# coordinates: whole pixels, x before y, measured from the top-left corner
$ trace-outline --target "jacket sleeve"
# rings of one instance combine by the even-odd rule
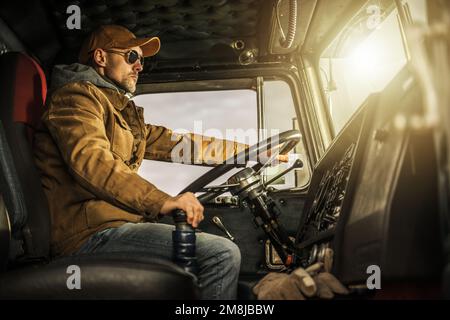
[[[126,210],[139,213],[147,218],[155,219],[159,213],[163,204],[170,196],[160,190],[134,172],[120,160],[114,158],[110,148],[110,142],[106,134],[104,119],[104,111],[101,101],[89,84],[68,86],[59,93],[53,96],[47,113],[43,120],[55,141],[71,173],[78,183],[101,199],[109,202]]]
[[[145,155],[146,159],[207,166],[214,166],[224,162],[238,153],[248,148],[248,145],[229,140],[219,139],[212,137],[204,136],[191,133],[182,134],[176,133],[171,130],[164,127],[147,124],[146,150]]]

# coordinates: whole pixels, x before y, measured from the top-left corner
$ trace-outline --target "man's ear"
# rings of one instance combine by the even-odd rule
[[[94,50],[93,57],[93,62],[99,67],[106,67],[107,58],[106,56],[106,52],[103,50],[99,48],[98,48]]]

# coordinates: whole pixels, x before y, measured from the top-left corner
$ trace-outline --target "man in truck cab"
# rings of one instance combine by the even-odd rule
[[[56,66],[53,71],[47,109],[42,119],[42,125],[35,137],[35,157],[49,204],[51,216],[51,245],[53,256],[88,253],[137,252],[150,257],[172,260],[172,225],[157,223],[158,218],[179,209],[186,212],[188,223],[195,227],[203,220],[203,207],[191,192],[172,197],[138,175],[137,170],[144,159],[172,161],[171,152],[180,142],[190,146],[200,141],[199,153],[191,155],[204,164],[211,160],[205,151],[213,142],[225,160],[247,146],[219,139],[195,139],[193,134],[179,135],[164,127],[144,123],[143,109],[136,106],[130,98],[135,89],[139,74],[143,69],[144,58],[155,55],[160,49],[160,41],[157,37],[137,39],[127,28],[115,25],[101,26],[87,38],[79,52],[79,63]],[[199,281],[203,288],[202,297],[208,299],[236,299],[241,256],[238,247],[226,238],[204,233],[197,233],[197,258],[199,266]]]

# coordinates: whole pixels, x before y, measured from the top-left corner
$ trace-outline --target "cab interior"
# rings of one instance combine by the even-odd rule
[[[134,101],[145,109],[146,122],[223,138],[236,138],[251,145],[285,131],[295,135],[295,145],[289,147],[290,163],[255,168],[271,217],[279,229],[272,231],[240,189],[211,187],[231,183],[229,178],[245,170],[242,166],[212,175],[200,182],[197,178],[215,170],[208,166],[143,161],[140,174],[173,196],[184,190],[216,193],[205,202],[205,218],[199,227],[202,231],[230,238],[240,247],[242,258],[238,295],[241,300],[255,300],[252,288],[267,272],[282,272],[297,267],[306,267],[323,260],[324,249],[332,248],[334,252],[333,274],[352,291],[345,299],[416,299],[449,297],[449,270],[446,266],[445,246],[448,227],[448,201],[446,139],[435,140],[443,125],[428,126],[422,123],[428,111],[421,75],[414,67],[414,45],[406,32],[411,25],[430,26],[450,11],[446,1],[336,0],[113,0],[77,0],[4,1],[0,5],[0,48],[2,105],[14,104],[12,96],[34,94],[22,92],[36,90],[36,82],[27,87],[16,77],[15,60],[9,56],[19,53],[33,59],[42,70],[41,78],[49,82],[53,65],[75,63],[83,39],[98,26],[105,24],[122,24],[138,36],[159,36],[162,50],[155,56],[145,59]],[[49,224],[45,204],[33,164],[30,147],[22,142],[32,126],[13,112],[2,110],[2,196],[1,251],[0,296],[4,298],[93,299],[102,298],[197,299],[198,290],[192,277],[174,264],[144,260],[130,255],[52,258],[48,255]],[[78,263],[86,272],[87,291],[67,290],[65,267]],[[381,272],[381,289],[368,289],[369,266],[377,266]],[[23,254],[11,257],[13,245],[24,246]],[[25,207],[23,220],[15,218]],[[173,220],[166,216],[162,222],[173,224]]]

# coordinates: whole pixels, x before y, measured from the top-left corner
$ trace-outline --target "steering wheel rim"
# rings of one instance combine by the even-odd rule
[[[266,151],[271,150],[275,147],[281,145],[279,154],[285,154],[295,147],[301,139],[301,133],[297,130],[289,130],[268,138],[251,146],[247,149],[242,151],[235,156],[229,158],[223,163],[215,167],[202,175],[182,190],[179,194],[182,194],[186,192],[190,192],[195,193],[199,191],[204,187],[219,177],[231,170],[238,167],[242,167],[246,165],[246,156],[253,160],[262,150]],[[277,145],[272,145],[273,140],[278,141]]]

